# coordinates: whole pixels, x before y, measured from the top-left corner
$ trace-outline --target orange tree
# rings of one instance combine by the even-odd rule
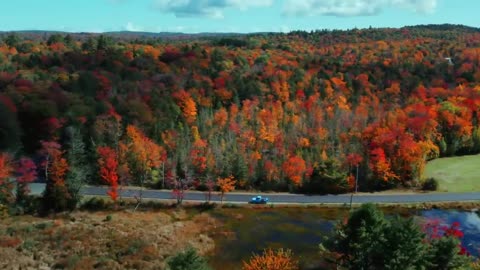
[[[303,160],[301,156],[294,155],[284,162],[282,167],[283,167],[284,172],[289,180],[297,186],[301,185],[302,184],[302,180],[307,168],[304,159]]]
[[[44,204],[45,210],[63,211],[69,208],[73,208],[76,206],[71,204],[71,197],[68,191],[65,181],[65,177],[68,170],[68,165],[67,161],[63,156],[65,152],[61,149],[61,145],[54,141],[41,141],[42,146],[41,153],[44,157],[43,165],[46,181],[47,181],[46,190],[44,194]]]
[[[137,182],[142,186],[148,179],[148,177],[152,170],[160,167],[165,158],[165,153],[164,149],[149,138],[145,136],[143,132],[133,125],[129,125],[127,128],[126,137],[127,142],[126,145],[129,151],[131,165],[129,166],[132,171],[137,177]]]
[[[252,256],[248,262],[243,261],[243,270],[295,270],[299,269],[298,263],[293,257],[293,253],[289,250],[280,249],[275,251],[271,249],[265,249],[261,255],[255,254]]]
[[[153,170],[158,169],[165,160],[166,155],[164,149],[149,138],[140,130],[136,127],[132,125],[128,125],[126,132],[126,147],[129,152],[129,160],[130,166],[128,166],[133,176],[136,176],[137,182],[142,188],[152,175]],[[137,196],[135,196],[137,203],[137,207],[141,204],[144,190],[140,189]]]
[[[223,204],[223,201],[225,194],[234,190],[235,188],[236,181],[233,176],[228,176],[230,177],[222,178],[218,178],[217,181],[217,186],[218,186],[220,191],[221,201]]]

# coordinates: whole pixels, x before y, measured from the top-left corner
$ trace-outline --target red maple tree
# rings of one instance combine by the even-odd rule
[[[118,197],[118,173],[117,175],[118,163],[117,156],[115,150],[107,146],[101,146],[96,149],[99,155],[98,163],[100,168],[100,176],[104,182],[106,182],[110,187],[107,193],[115,203]]]
[[[8,179],[11,175],[13,169],[11,165],[11,159],[9,155],[5,153],[0,153],[0,203],[5,202],[9,202],[11,201],[13,197],[12,196],[11,191],[13,187],[12,183]]]
[[[36,164],[29,158],[24,157],[19,160],[17,165],[16,167],[17,179],[17,199],[21,197],[26,196],[30,191],[28,184],[34,181],[37,177]]]

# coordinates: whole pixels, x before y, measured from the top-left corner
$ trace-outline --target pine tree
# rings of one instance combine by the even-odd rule
[[[80,191],[83,185],[87,183],[88,179],[92,174],[92,168],[90,164],[86,158],[86,151],[85,147],[80,130],[72,127],[69,130],[70,141],[69,145],[69,149],[67,157],[70,166],[67,174],[66,181],[67,188],[71,196],[72,202],[74,204],[78,203],[80,199]]]

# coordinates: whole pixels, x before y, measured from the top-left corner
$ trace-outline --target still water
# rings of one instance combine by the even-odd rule
[[[241,269],[242,261],[247,260],[254,253],[260,253],[263,249],[268,247],[277,248],[281,247],[291,249],[299,260],[303,269],[314,269],[319,260],[318,251],[318,245],[322,240],[333,228],[336,222],[348,216],[348,210],[333,208],[306,208],[264,209],[222,209],[214,214],[226,224],[216,235],[216,253],[210,260],[214,269]],[[478,256],[480,248],[480,217],[478,213],[473,211],[439,210],[400,210],[402,211],[386,212],[387,215],[397,213],[403,216],[417,216],[421,220],[428,219],[437,221],[444,225],[450,225],[454,222],[460,222],[460,228],[464,234],[463,244],[473,256]]]

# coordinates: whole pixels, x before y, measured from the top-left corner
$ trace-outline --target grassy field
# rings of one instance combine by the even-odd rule
[[[466,156],[442,158],[434,160],[428,163],[425,171],[424,178],[432,177],[438,180],[439,184],[439,191],[458,192],[463,192],[480,191],[480,155],[473,155],[471,156]]]
[[[106,269],[110,270],[125,269],[164,269],[166,259],[189,246],[195,247],[201,255],[209,255],[214,251],[215,245],[213,240],[210,236],[215,228],[219,226],[214,218],[207,213],[194,212],[195,216],[182,209],[168,209],[159,211],[132,212],[122,211],[99,211],[95,212],[81,211],[49,217],[19,216],[0,218],[0,269]]]

